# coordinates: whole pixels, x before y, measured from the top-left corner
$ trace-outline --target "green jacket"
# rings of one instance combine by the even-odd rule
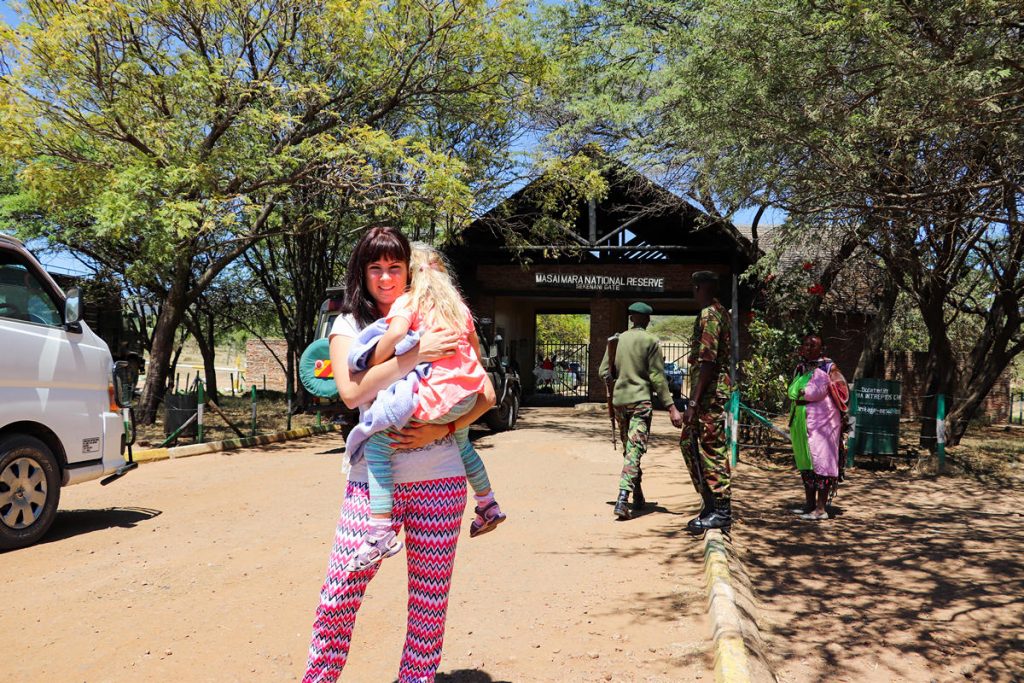
[[[618,335],[618,341],[615,358],[617,374],[613,392],[613,405],[620,406],[651,400],[653,394],[657,396],[663,408],[671,405],[671,395],[665,375],[663,358],[657,338],[644,329],[635,327]],[[599,370],[602,378],[609,379],[611,375],[606,348]]]

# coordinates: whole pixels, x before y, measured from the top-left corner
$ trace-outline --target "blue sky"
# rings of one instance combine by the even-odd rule
[[[17,16],[11,7],[12,3],[7,0],[0,0],[0,19],[2,19],[9,24],[18,24]]]

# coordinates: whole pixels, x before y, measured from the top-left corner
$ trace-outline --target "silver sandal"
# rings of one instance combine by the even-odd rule
[[[403,543],[397,537],[397,532],[389,530],[382,536],[373,540],[368,536],[364,538],[360,546],[346,564],[343,570],[351,572],[362,571],[379,563],[384,559],[395,555],[402,549]]]

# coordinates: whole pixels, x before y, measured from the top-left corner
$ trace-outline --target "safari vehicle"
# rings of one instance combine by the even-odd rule
[[[134,469],[125,427],[132,391],[128,363],[120,363],[116,372],[109,349],[82,320],[82,300],[76,287],[64,293],[20,241],[0,234],[0,346],[4,351],[0,364],[0,551],[29,545],[41,539],[54,521],[62,487],[106,476],[105,484]]]
[[[494,387],[496,398],[495,406],[480,419],[494,431],[505,431],[514,429],[518,418],[522,394],[520,378],[517,371],[512,367],[506,354],[502,337],[496,334],[492,339],[489,333],[493,321],[489,318],[482,318],[477,327],[483,357],[481,361]]]
[[[681,394],[685,378],[685,370],[676,362],[665,362],[664,365],[665,376],[671,393],[675,398]]]
[[[510,368],[501,337],[497,336],[492,340],[485,331],[490,329],[493,321],[487,317],[479,320],[478,333],[481,343],[482,363],[494,387],[496,394],[496,405],[479,420],[495,431],[506,431],[514,428],[518,417],[521,399],[521,385],[518,373]],[[344,288],[336,287],[327,289],[325,300],[320,307],[320,313],[316,328],[317,338],[327,337],[341,310]],[[349,409],[338,399],[332,402],[314,398],[312,408],[332,417],[343,424],[355,424],[357,413]]]

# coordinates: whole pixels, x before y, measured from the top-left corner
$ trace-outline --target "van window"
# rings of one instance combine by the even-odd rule
[[[61,326],[63,321],[59,306],[47,288],[34,271],[30,269],[18,254],[0,251],[0,317],[13,319],[51,326]]]

